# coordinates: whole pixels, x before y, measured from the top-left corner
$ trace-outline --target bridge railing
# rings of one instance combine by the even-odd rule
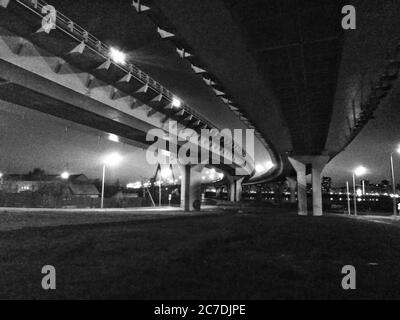
[[[110,47],[76,23],[53,7],[56,12],[56,19],[55,24],[57,28],[80,43],[84,43],[86,48],[99,55],[105,59],[110,60],[112,64],[126,73],[130,73],[135,79],[144,84],[146,84],[157,94],[162,94],[165,99],[172,103],[175,96],[174,94],[132,63],[122,64],[117,63],[110,58]],[[42,0],[14,0],[18,3],[43,19],[47,15],[49,6],[52,6]],[[187,113],[192,115],[195,119],[199,120],[210,128],[220,129],[210,121],[206,119],[195,110],[183,102],[182,107]],[[247,151],[232,141],[233,149],[235,153],[248,155]],[[253,166],[250,166],[250,170],[254,170]]]

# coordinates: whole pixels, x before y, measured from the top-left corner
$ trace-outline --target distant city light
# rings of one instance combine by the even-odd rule
[[[127,184],[127,188],[130,189],[140,189],[142,187],[142,183],[139,181],[140,182],[129,183]]]
[[[181,100],[177,99],[179,98],[174,97],[172,101],[172,106],[178,108],[180,108],[182,104]]]
[[[109,140],[114,142],[118,142],[120,141],[118,136],[114,134],[109,134],[108,137]]]
[[[172,175],[172,170],[169,168],[165,168],[161,170],[161,177],[164,179],[170,178]]]
[[[122,160],[122,156],[120,154],[116,153],[112,153],[105,157],[104,156],[103,163],[106,165],[114,166],[119,164]]]
[[[62,179],[67,180],[69,179],[70,175],[67,171],[66,171],[62,173],[61,176]]]
[[[357,176],[361,176],[365,174],[367,171],[367,170],[364,166],[360,166],[358,167],[354,170],[354,174]]]
[[[124,65],[126,64],[126,54],[115,48],[111,47],[109,53],[111,59],[116,63]]]
[[[3,173],[0,172],[0,180],[3,176]]]
[[[361,197],[362,195],[362,190],[361,189],[357,189],[356,193],[358,197]]]

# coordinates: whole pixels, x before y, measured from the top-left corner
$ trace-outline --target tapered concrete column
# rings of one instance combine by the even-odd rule
[[[240,178],[236,181],[236,201],[239,202],[242,200],[242,183],[244,179],[244,177]]]
[[[296,203],[296,191],[297,183],[295,178],[293,177],[287,177],[288,186],[290,191],[290,203]]]
[[[323,213],[322,208],[322,198],[321,179],[321,175],[322,171],[327,163],[330,157],[324,156],[316,156],[314,157],[310,157],[312,168],[312,177],[313,209],[313,216],[322,216]]]
[[[229,190],[229,201],[234,202],[235,202],[236,188],[236,184],[234,178],[230,178],[229,181],[230,181]]]
[[[222,187],[218,187],[217,189],[216,187],[216,198],[220,198],[221,196],[222,191]]]
[[[307,205],[306,181],[306,164],[300,161],[290,157],[289,156],[289,160],[296,172],[297,176],[297,187],[298,209],[298,215],[302,216],[306,216],[308,214]]]
[[[181,186],[181,207],[186,211],[199,211],[201,202],[201,172],[204,167],[199,165],[195,166],[187,165],[185,166],[181,166],[181,173],[182,177]]]
[[[228,177],[229,183],[230,181],[229,190],[229,200],[232,202],[237,202],[241,201],[242,193],[242,182],[244,179],[243,177],[231,176],[232,177]]]

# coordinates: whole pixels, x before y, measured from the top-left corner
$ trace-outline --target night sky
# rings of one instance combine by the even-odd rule
[[[351,170],[358,165],[363,165],[368,169],[368,173],[364,178],[373,182],[379,182],[383,179],[390,179],[390,153],[395,150],[400,143],[400,114],[399,110],[400,104],[400,90],[398,82],[392,92],[383,102],[375,114],[375,119],[371,120],[363,130],[349,146],[340,154],[330,162],[324,171],[324,175],[332,177],[334,184],[342,184],[347,180],[351,180]],[[400,154],[394,157],[395,173],[397,167],[398,177],[400,179]]]
[[[1,148],[0,171],[4,173],[25,173],[35,168],[41,168],[51,174],[58,174],[66,170],[73,174],[83,173],[92,178],[101,178],[102,170],[102,158],[112,152],[119,152],[123,157],[123,162],[117,167],[110,167],[107,171],[107,180],[114,182],[118,179],[123,183],[139,181],[142,177],[147,178],[154,175],[156,168],[147,164],[143,150],[126,144],[118,143],[107,140],[101,132],[35,111],[8,103],[0,102],[0,142]]]
[[[36,167],[44,168],[48,173],[58,173],[67,169],[72,173],[84,173],[93,178],[99,178],[101,174],[101,158],[106,154],[113,151],[119,151],[124,157],[124,161],[118,167],[107,170],[107,178],[113,181],[119,178],[121,182],[137,181],[141,176],[148,177],[153,175],[156,168],[146,163],[143,150],[124,144],[112,142],[104,138],[99,139],[100,132],[44,114],[0,101],[0,138],[1,150],[0,167],[2,172],[9,173],[21,173],[29,171]],[[324,171],[324,175],[332,177],[334,185],[339,185],[351,178],[351,169],[360,164],[366,166],[369,171],[365,178],[373,182],[390,178],[389,163],[389,154],[400,142],[400,115],[398,111],[400,93],[390,95],[386,102],[376,114],[376,119],[371,121],[349,147],[330,162]],[[400,173],[400,155],[394,161]],[[67,126],[69,131],[64,132]]]

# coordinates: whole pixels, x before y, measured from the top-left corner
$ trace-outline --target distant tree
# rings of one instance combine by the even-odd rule
[[[49,205],[53,204],[53,202],[56,207],[59,205],[62,198],[65,185],[64,183],[58,181],[56,182],[46,183],[42,183],[39,187],[38,191],[37,191],[43,200]]]
[[[44,179],[46,175],[45,171],[39,168],[36,168],[32,171],[28,173],[28,177],[33,180],[42,180]]]

